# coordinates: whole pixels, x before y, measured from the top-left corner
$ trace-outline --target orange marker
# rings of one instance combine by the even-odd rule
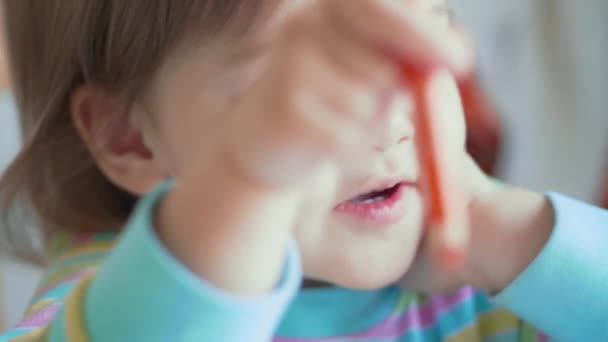
[[[419,160],[427,178],[431,202],[431,220],[436,224],[441,224],[445,223],[446,215],[445,208],[446,208],[443,190],[440,185],[440,173],[439,166],[437,162],[437,147],[435,143],[435,133],[431,120],[428,105],[426,88],[428,75],[416,69],[405,66],[403,69],[403,75],[413,94],[414,102],[417,113],[415,117],[416,135],[418,138],[418,147],[420,150]]]
[[[440,152],[437,145],[437,133],[431,118],[428,96],[428,83],[429,73],[405,64],[402,68],[402,77],[412,92],[417,113],[414,120],[416,132],[418,155],[422,170],[427,180],[426,184],[430,199],[430,220],[433,226],[441,229],[440,236],[450,234],[453,241],[465,241],[468,227],[451,226],[449,214],[449,205],[447,201],[454,198],[447,192],[452,190],[449,185],[449,181],[442,173],[439,156]],[[451,246],[446,243],[447,239],[441,239],[438,254],[438,259],[442,266],[447,269],[459,268],[464,261],[466,253],[463,246]],[[470,84],[463,81],[462,86],[466,88]]]

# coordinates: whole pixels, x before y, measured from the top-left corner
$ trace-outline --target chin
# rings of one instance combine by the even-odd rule
[[[378,274],[370,275],[369,274],[363,275],[355,275],[351,274],[340,278],[332,282],[332,284],[342,287],[359,290],[375,290],[387,287],[397,283],[403,276],[404,272],[399,272],[397,273]]]
[[[381,257],[374,257],[374,255],[367,255],[363,256],[359,255],[350,257],[343,255],[339,258],[331,259],[327,259],[322,268],[315,270],[318,272],[305,272],[312,277],[337,286],[353,289],[362,290],[375,290],[396,284],[404,275],[410,267],[413,261],[415,254],[415,250],[410,253],[404,253],[405,248],[397,252],[389,253],[383,252]]]
[[[369,290],[383,288],[398,283],[411,267],[417,252],[422,234],[422,213],[421,206],[414,206],[418,201],[412,201],[413,205],[409,215],[400,222],[381,229],[358,225],[345,221],[339,217],[332,217],[325,226],[320,226],[316,229],[309,227],[305,229],[296,229],[296,235],[302,258],[304,273],[309,278],[338,286],[354,289]]]

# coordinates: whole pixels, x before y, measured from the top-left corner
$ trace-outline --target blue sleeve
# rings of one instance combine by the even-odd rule
[[[92,341],[163,341],[197,341],[266,341],[270,340],[289,302],[298,289],[302,277],[298,255],[294,243],[290,245],[284,272],[279,284],[271,293],[255,298],[247,298],[222,291],[192,273],[176,260],[157,238],[153,228],[153,219],[155,207],[170,185],[165,185],[144,198],[138,206],[120,242],[92,282],[86,296],[84,308],[88,333]]]
[[[508,287],[495,298],[497,302],[560,341],[608,341],[608,211],[573,200],[558,194],[549,194],[557,218],[553,233],[542,251],[523,273]]]

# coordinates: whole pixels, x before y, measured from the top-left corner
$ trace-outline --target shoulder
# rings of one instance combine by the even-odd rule
[[[38,340],[48,333],[51,322],[59,314],[70,294],[81,284],[90,279],[111,252],[117,238],[117,234],[77,234],[59,233],[52,237],[48,244],[49,260],[48,265],[39,283],[23,321],[11,330],[0,336],[0,341]]]

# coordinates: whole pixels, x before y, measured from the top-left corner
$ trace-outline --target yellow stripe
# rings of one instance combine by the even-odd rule
[[[444,342],[481,342],[482,340],[479,331],[478,326],[475,324],[470,325],[457,333],[456,335],[453,335],[444,340]]]
[[[48,341],[48,338],[49,326],[45,326],[45,327],[33,330],[27,333],[20,336],[14,338],[9,341],[11,342],[39,342]]]
[[[78,273],[92,271],[96,271],[99,267],[103,261],[99,261],[95,263],[88,263],[78,264],[63,268],[52,273],[47,274],[41,281],[37,292],[44,288],[51,286],[56,287],[52,285],[56,284],[61,283],[61,281],[66,279]]]
[[[89,277],[76,287],[69,295],[65,303],[64,331],[68,342],[85,342],[89,341],[84,320],[84,314],[83,310],[84,304],[84,296],[92,281],[93,277]]]
[[[88,273],[93,273],[97,271],[101,262],[94,265],[90,264],[87,265],[83,264],[63,269],[55,273],[49,275],[41,282],[39,287],[36,291],[37,296],[44,296],[47,292],[56,288],[62,283],[66,281],[69,278],[77,274],[81,274],[83,278],[90,274]],[[40,292],[43,289],[47,290],[44,293]]]
[[[521,321],[515,316],[511,313],[505,310],[495,310],[497,311],[490,312],[480,316],[479,321],[480,322],[481,334],[484,337],[489,337],[506,331],[510,329],[516,329],[520,327]]]
[[[28,310],[26,314],[26,316],[32,315],[33,314],[39,311],[52,304],[56,303],[56,300],[47,299],[43,299],[33,304]]]
[[[64,254],[60,257],[53,261],[53,263],[57,263],[83,254],[89,253],[109,251],[115,246],[116,242],[114,241],[101,241],[95,242],[89,244],[85,246],[75,248]]]
[[[520,325],[520,321],[516,316],[505,310],[494,310],[479,316],[476,322],[455,334],[446,339],[445,342],[476,342],[481,341],[485,338],[504,332],[510,329],[517,329]]]

